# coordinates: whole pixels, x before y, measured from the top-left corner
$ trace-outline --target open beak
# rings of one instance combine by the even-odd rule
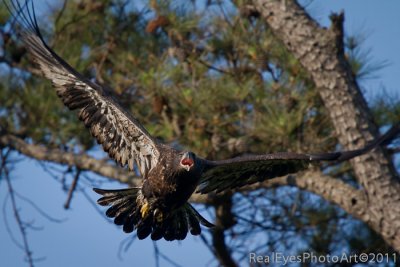
[[[194,158],[191,152],[185,152],[182,157],[181,162],[182,167],[186,169],[188,172],[194,165]]]

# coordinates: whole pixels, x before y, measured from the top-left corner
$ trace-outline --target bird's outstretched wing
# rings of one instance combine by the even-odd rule
[[[17,24],[15,28],[19,36],[46,78],[51,80],[56,89],[58,95],[66,106],[72,110],[77,109],[80,118],[91,133],[103,147],[106,152],[122,166],[128,165],[131,171],[134,167],[134,163],[136,163],[142,175],[146,177],[148,172],[157,164],[159,156],[158,146],[156,142],[139,122],[119,105],[112,98],[102,86],[90,81],[84,77],[74,69],[59,56],[45,43],[38,26],[36,19],[32,0],[27,0],[22,4],[17,0],[11,1],[3,1],[10,11],[14,19],[13,23]]]
[[[265,180],[293,173],[306,169],[311,162],[309,156],[305,154],[287,153],[276,153],[272,154],[247,156],[218,161],[205,161],[205,166],[206,170],[202,176],[198,189],[198,192],[203,193],[208,193],[213,191],[220,192],[229,189],[233,189]]]
[[[312,162],[329,161],[339,162],[348,160],[366,153],[378,146],[387,144],[400,134],[400,122],[391,127],[385,134],[360,149],[329,153],[313,154],[279,153],[241,157],[226,160],[214,161],[203,160],[203,164],[205,171],[202,176],[197,191],[201,193],[208,193],[213,191],[218,192],[229,189],[233,189],[265,180],[298,172],[307,168]]]

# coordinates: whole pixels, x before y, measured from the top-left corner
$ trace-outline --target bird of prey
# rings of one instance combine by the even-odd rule
[[[107,216],[113,218],[116,225],[123,225],[123,230],[128,233],[137,230],[137,238],[143,239],[149,236],[154,240],[162,239],[169,240],[184,240],[189,231],[192,235],[199,235],[201,231],[200,224],[207,227],[214,226],[200,215],[187,201],[196,190],[201,193],[218,192],[233,189],[265,180],[294,173],[306,169],[312,162],[346,160],[364,153],[387,140],[385,136],[359,150],[319,154],[278,153],[248,156],[218,161],[206,160],[189,151],[180,151],[172,147],[165,145],[153,138],[145,128],[113,99],[102,86],[84,77],[66,62],[47,45],[42,36],[37,23],[32,2],[27,0],[22,4],[17,1],[8,1],[7,5],[17,25],[15,28],[18,35],[40,69],[44,77],[50,80],[54,86],[57,94],[69,109],[78,110],[79,118],[103,148],[121,167],[128,166],[130,171],[138,170],[143,178],[141,187],[116,190],[94,189],[94,191],[103,196],[96,202],[103,206],[111,206],[106,212]]]

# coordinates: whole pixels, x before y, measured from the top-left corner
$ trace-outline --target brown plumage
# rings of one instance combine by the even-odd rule
[[[399,125],[377,140],[362,149],[351,151],[321,154],[280,153],[242,157],[220,161],[211,161],[203,159],[188,151],[180,151],[157,142],[134,117],[127,112],[107,93],[106,89],[84,77],[70,66],[47,45],[42,37],[36,21],[32,2],[28,0],[21,5],[18,1],[5,2],[18,25],[16,30],[20,38],[46,78],[52,81],[58,95],[66,106],[72,110],[78,110],[78,116],[103,148],[121,167],[127,166],[132,172],[135,165],[143,178],[142,187],[114,190],[93,189],[102,196],[98,201],[98,205],[109,206],[106,215],[114,219],[115,224],[123,226],[123,230],[128,233],[137,230],[138,239],[144,239],[150,235],[152,239],[183,240],[189,231],[192,235],[199,235],[201,231],[200,224],[212,228],[212,224],[202,217],[187,201],[196,189],[201,193],[216,192],[232,189],[264,180],[297,172],[307,168],[311,162],[346,160],[362,154],[394,137],[399,131]]]

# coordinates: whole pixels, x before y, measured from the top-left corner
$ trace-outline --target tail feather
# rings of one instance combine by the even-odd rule
[[[114,223],[117,225],[124,225],[127,221],[129,217],[129,214],[132,213],[131,207],[127,207],[125,210],[119,213],[115,216]]]
[[[189,230],[192,235],[200,235],[201,231],[200,224],[209,228],[215,227],[214,225],[208,221],[203,217],[187,202],[185,205],[176,211],[171,215],[169,219],[163,222],[165,228],[164,235],[164,239],[168,241],[177,240],[181,240],[185,239]]]
[[[109,203],[113,202],[119,199],[116,195],[115,197],[111,198],[112,197],[103,197],[99,199],[98,199],[97,203],[102,206],[106,206],[110,204]]]
[[[128,198],[136,198],[138,191],[141,188],[135,187],[134,188],[120,189],[112,189],[108,190],[96,188],[93,188],[94,191],[99,194],[103,196],[97,201],[98,204],[104,206],[110,205],[114,205],[118,202],[122,201]]]
[[[114,223],[118,225],[123,225],[123,230],[128,233],[132,232],[136,227],[136,226],[141,220],[140,213],[140,209],[138,206],[137,199],[140,188],[133,188],[113,190],[107,190],[95,188],[93,190],[97,193],[103,196],[96,202],[100,205],[105,206],[112,206],[106,210],[106,217],[115,218]]]
[[[164,239],[167,241],[172,241],[176,239],[176,221],[177,223],[176,219],[171,219],[166,227],[166,230],[164,232]]]
[[[181,240],[185,239],[187,235],[188,230],[189,226],[188,228],[187,212],[182,209],[181,208],[178,212],[177,216],[181,219],[177,220],[176,239]]]
[[[147,218],[139,223],[137,227],[137,237],[141,240],[146,238],[151,234],[152,230],[152,216],[148,216]]]
[[[200,223],[196,217],[192,216],[188,216],[188,221],[190,233],[193,235],[200,235],[201,232]]]
[[[216,226],[207,220],[199,213],[188,203],[186,204],[187,208],[191,214],[191,216],[195,217],[202,225],[207,227],[210,228]]]
[[[138,239],[144,239],[150,236],[152,240],[158,240],[162,238],[168,241],[179,240],[185,239],[189,231],[193,235],[199,235],[201,232],[200,224],[209,228],[215,226],[204,218],[188,203],[187,203],[180,208],[171,212],[170,214],[164,214],[165,218],[162,222],[157,221],[153,215],[154,211],[150,210],[145,218],[142,218],[141,209],[143,204],[140,200],[142,196],[140,193],[140,188],[133,188],[118,190],[108,190],[93,188],[95,192],[103,196],[96,201],[103,206],[110,206],[106,212],[106,216],[114,219],[115,225],[123,225],[123,232],[130,233],[136,229]]]
[[[151,239],[155,241],[158,240],[159,240],[164,237],[165,229],[165,224],[156,224],[153,229],[153,231],[151,235]]]
[[[123,230],[125,233],[129,233],[134,232],[132,231],[136,229],[135,228],[139,221],[140,212],[138,208],[137,208],[130,214],[129,215],[126,219],[124,224],[123,225]]]
[[[107,217],[113,218],[116,217],[120,216],[122,213],[129,212],[129,210],[127,209],[131,208],[132,204],[132,200],[128,199],[123,199],[123,200],[118,202],[118,203],[112,205],[106,212]]]

